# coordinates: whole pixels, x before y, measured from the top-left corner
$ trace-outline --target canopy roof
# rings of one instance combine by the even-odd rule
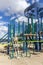
[[[36,2],[34,3],[25,9],[24,14],[26,17],[30,17],[28,16],[33,15],[34,17],[35,13],[35,9],[37,8],[39,10],[37,11],[41,17],[42,15],[43,17],[43,3],[40,3]]]

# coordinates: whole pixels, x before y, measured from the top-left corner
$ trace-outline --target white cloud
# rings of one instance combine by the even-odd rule
[[[15,19],[15,16],[11,17],[10,21],[11,20]]]
[[[11,20],[19,18],[21,15],[17,14],[17,16],[13,16],[9,19]]]
[[[39,2],[39,0],[32,0],[32,3],[37,2]]]
[[[5,12],[4,15],[5,16],[10,16],[10,13],[9,12]]]
[[[12,14],[13,12],[18,13],[23,13],[25,8],[28,6],[28,5],[25,0],[9,0],[11,11],[12,9]]]
[[[27,6],[31,4],[27,4],[25,0],[0,0],[0,11],[2,11],[6,10],[5,15],[7,16],[11,14],[18,13],[24,14],[23,13],[24,11]],[[8,14],[7,15],[7,13],[8,13]]]
[[[23,22],[21,21],[27,22],[28,21],[26,17],[24,16],[22,16],[18,18],[18,21],[20,21]]]
[[[6,31],[8,31],[8,27],[4,26],[0,26],[0,31],[8,32]]]
[[[8,22],[0,21],[0,26],[4,26],[4,25],[8,24]]]
[[[1,19],[4,17],[0,16],[0,20]]]
[[[32,0],[32,3],[36,2],[34,1],[36,0]]]
[[[35,0],[38,2],[39,2],[39,0]]]
[[[9,0],[0,0],[0,10],[2,11],[6,10],[9,6]]]

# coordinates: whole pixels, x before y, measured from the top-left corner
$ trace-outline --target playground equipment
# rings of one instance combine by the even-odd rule
[[[18,44],[19,42],[22,43],[23,43],[23,52],[25,53],[26,51],[26,55],[27,57],[27,53],[29,49],[28,48],[28,43],[30,43],[30,42],[34,44],[35,45],[35,49],[36,51],[40,51],[41,49],[41,44],[43,41],[43,20],[42,22],[43,18],[43,4],[41,3],[36,2],[30,5],[30,6],[25,9],[24,14],[27,18],[28,19],[27,26],[23,20],[22,23],[22,34],[21,31],[21,24],[20,26],[21,22],[19,20],[18,25],[18,35],[17,33],[18,39],[21,37],[22,37],[22,40],[18,40]],[[10,21],[8,25],[8,33],[5,34],[1,39],[2,42],[6,37],[8,40],[7,39],[8,43],[10,42],[13,43],[12,40],[14,36],[15,38],[15,23],[16,21],[14,20],[18,18],[18,17],[11,20]],[[13,58],[14,56],[14,50],[12,46],[12,49],[10,53],[10,57]],[[7,50],[8,52],[9,55],[9,46]],[[31,18],[31,22],[30,24],[30,20]],[[34,22],[35,22],[35,23],[34,24]]]
[[[36,2],[32,4],[32,5],[25,9],[24,13],[27,18],[28,18],[28,22],[29,22],[29,18],[31,18],[32,32],[31,30],[32,34],[36,33],[36,39],[36,40],[40,41],[41,36],[40,35],[41,30],[43,33],[43,30],[40,29],[43,29],[41,26],[42,26],[42,22],[43,12],[43,5],[42,7],[43,4],[41,3]],[[36,41],[35,45],[35,49],[38,51],[41,50],[41,43]],[[36,32],[34,30],[34,26],[33,19],[35,19],[36,20],[37,18],[36,26]],[[41,17],[41,23],[39,20]],[[34,36],[32,36],[32,37],[34,41]],[[40,24],[41,24],[41,25],[40,26]],[[28,27],[28,29],[29,29],[29,28]]]
[[[23,52],[25,48],[26,54],[27,57],[28,44],[27,42],[27,36],[28,36],[30,41],[28,41],[29,42],[30,42],[34,43],[35,47],[36,52],[37,51],[40,51],[41,49],[41,44],[43,41],[43,34],[40,33],[43,32],[43,24],[42,26],[43,22],[42,24],[43,11],[43,5],[42,7],[43,4],[42,3],[38,3],[36,2],[34,3],[27,8],[25,9],[24,13],[25,15],[28,19],[28,23],[27,28],[25,28],[27,30],[24,30],[24,25],[25,26],[23,21],[22,26],[22,32],[23,36],[22,34],[23,40],[25,40],[26,41],[26,45],[23,41]],[[18,24],[18,32],[20,36],[20,21]],[[29,19],[31,19],[31,24],[29,23]],[[42,41],[41,39],[42,36]],[[35,20],[35,24],[34,22]],[[34,21],[33,22],[33,20],[34,20]],[[36,22],[36,20],[37,20],[37,21]],[[30,33],[31,33],[31,34],[30,35]],[[26,35],[25,36],[25,34],[26,34]],[[35,38],[34,39],[34,37],[35,37]]]
[[[9,24],[8,25],[8,42],[12,41],[12,39],[15,35],[15,20],[11,20]]]
[[[7,32],[0,40],[0,42],[4,42],[3,41],[5,42],[9,40],[7,40],[8,34]]]

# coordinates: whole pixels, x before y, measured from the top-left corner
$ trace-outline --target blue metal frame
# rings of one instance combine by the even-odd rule
[[[36,39],[39,40],[40,36],[39,32],[40,34],[40,32],[39,19],[39,14],[40,10],[43,10],[43,5],[42,7],[43,3],[40,3],[36,2],[34,3],[25,9],[24,14],[27,18],[29,18],[31,14],[32,17],[32,14],[35,18],[35,19],[39,20],[37,22],[37,28],[36,35],[37,33]],[[35,48],[37,51],[41,50],[41,44],[40,43],[36,43]],[[40,16],[43,16],[42,11],[41,12]],[[38,39],[38,37],[39,37],[39,38]]]

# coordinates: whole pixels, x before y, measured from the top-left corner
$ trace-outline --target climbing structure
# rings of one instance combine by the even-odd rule
[[[36,34],[36,40],[37,40],[35,44],[35,49],[38,50],[38,51],[41,50],[41,43],[40,42],[37,42],[37,41],[40,41],[41,35],[40,32],[43,32],[43,25],[42,24],[43,24],[42,22],[42,17],[43,17],[43,4],[42,3],[38,3],[38,2],[33,3],[34,3],[25,9],[24,13],[26,17],[28,18],[28,23],[29,23],[29,18],[31,18],[31,27],[32,27],[31,32],[33,34],[35,33]],[[34,20],[36,22],[36,25],[34,25],[33,19],[36,19]],[[36,27],[34,28],[34,26]],[[29,27],[29,24],[28,27]],[[38,20],[36,21],[36,20]],[[29,30],[29,28],[28,29]],[[35,29],[36,28],[36,30]],[[43,36],[42,36],[43,37]],[[34,40],[34,39],[33,39]]]

